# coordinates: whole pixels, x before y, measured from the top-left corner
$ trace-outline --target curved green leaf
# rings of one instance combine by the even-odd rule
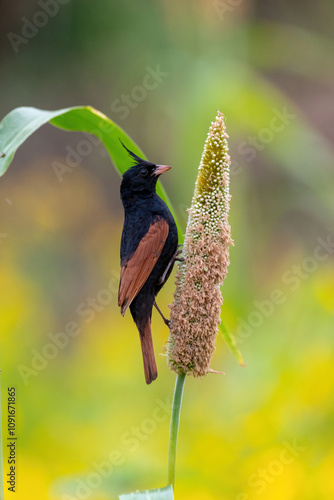
[[[232,334],[231,334],[226,326],[222,320],[220,326],[219,324],[219,329],[231,351],[234,355],[241,366],[245,366],[244,360],[242,355],[240,351],[237,346],[236,342]]]
[[[31,107],[24,107],[16,108],[4,117],[0,124],[0,176],[5,173],[12,161],[16,151],[29,137],[33,133],[43,125],[49,122],[56,127],[70,131],[80,131],[93,134],[99,138],[103,143],[108,151],[117,171],[122,175],[129,167],[129,156],[120,143],[119,139],[131,150],[142,158],[146,158],[144,154],[133,140],[126,133],[123,129],[101,112],[89,106],[77,107],[66,108],[54,111],[43,110]],[[168,205],[176,221],[180,235],[181,233],[174,210],[166,193],[160,183],[157,184],[157,193]]]

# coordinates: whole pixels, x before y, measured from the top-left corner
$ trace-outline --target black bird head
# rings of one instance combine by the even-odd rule
[[[134,165],[124,173],[122,177],[121,192],[122,198],[128,194],[136,194],[145,196],[154,194],[157,181],[159,176],[170,169],[170,166],[162,165],[156,165],[141,158],[131,151],[120,141],[122,145],[126,150],[131,158],[135,161]]]

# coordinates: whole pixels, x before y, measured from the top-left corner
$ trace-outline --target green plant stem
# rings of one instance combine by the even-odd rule
[[[178,432],[179,428],[180,414],[182,399],[183,392],[186,374],[178,374],[176,378],[172,408],[169,441],[168,466],[168,479],[167,484],[174,487],[175,477],[176,453]]]

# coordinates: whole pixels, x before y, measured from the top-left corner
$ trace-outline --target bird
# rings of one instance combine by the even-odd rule
[[[129,307],[133,319],[139,332],[146,384],[149,384],[158,377],[151,330],[151,320],[154,305],[168,326],[170,322],[165,318],[157,305],[155,298],[171,274],[175,261],[179,259],[178,231],[175,221],[167,205],[156,193],[156,186],[159,176],[172,168],[166,165],[157,165],[141,158],[131,151],[120,141],[135,164],[123,174],[120,189],[120,193],[124,211],[124,222],[121,240],[120,257],[121,265],[118,301],[123,316]]]

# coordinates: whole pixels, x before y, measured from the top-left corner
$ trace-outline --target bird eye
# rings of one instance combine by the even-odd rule
[[[148,174],[148,173],[147,169],[142,169],[140,172],[140,176],[142,177],[146,177]]]

